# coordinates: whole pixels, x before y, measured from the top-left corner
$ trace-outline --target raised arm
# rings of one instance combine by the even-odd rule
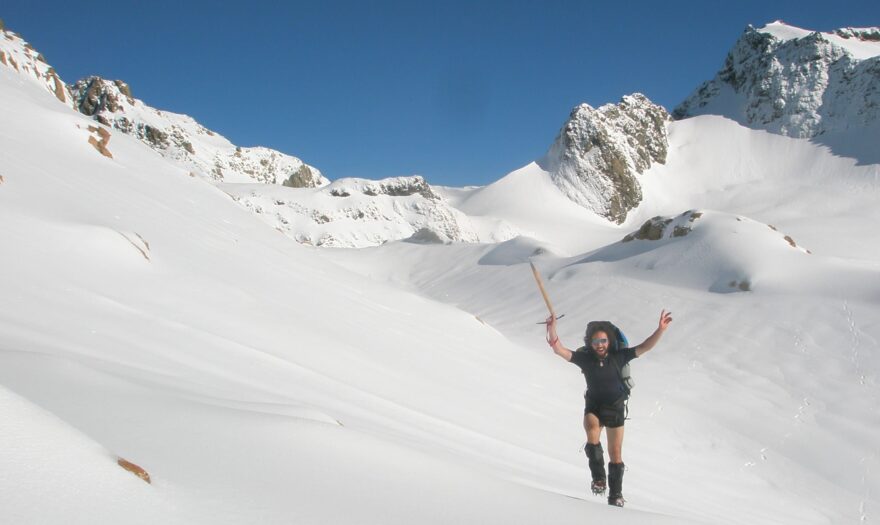
[[[637,357],[640,356],[649,351],[656,345],[672,321],[671,312],[667,312],[662,310],[658,326],[654,333],[650,336],[642,343],[635,347],[635,353]]]
[[[552,315],[546,320],[547,330],[547,341],[548,343],[555,353],[567,361],[571,361],[573,351],[564,346],[559,340],[556,330],[556,320]]]

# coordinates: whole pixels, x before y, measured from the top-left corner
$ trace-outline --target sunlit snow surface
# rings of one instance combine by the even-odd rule
[[[88,143],[90,121],[7,67],[0,67],[0,405],[0,523],[585,523],[855,523],[879,519],[877,343],[880,338],[880,178],[876,165],[859,165],[808,142],[746,129],[720,117],[700,117],[671,124],[669,162],[642,175],[645,201],[623,226],[611,226],[571,206],[534,164],[485,188],[443,191],[453,207],[475,219],[482,236],[495,225],[524,233],[503,243],[433,245],[399,242],[364,250],[319,250],[298,245],[202,179],[191,177],[128,136],[112,132],[107,159]],[[583,380],[577,369],[548,351],[539,322],[547,315],[526,262],[532,259],[543,273],[558,312],[564,344],[577,347],[588,319],[613,319],[635,343],[652,333],[662,307],[674,311],[675,322],[658,347],[633,364],[636,381],[624,449],[626,509],[616,509],[589,495],[581,425]],[[702,212],[686,236],[619,242],[656,214],[684,223],[690,210]],[[116,466],[117,455],[142,465],[154,480],[150,486]]]
[[[845,38],[835,33],[823,33],[822,36],[837,45],[844,48],[852,54],[854,58],[861,60],[868,59],[880,55],[880,41],[862,40],[855,38]],[[760,32],[770,34],[783,41],[803,38],[808,36],[814,32],[812,31],[789,25],[781,21],[775,21],[759,29]]]

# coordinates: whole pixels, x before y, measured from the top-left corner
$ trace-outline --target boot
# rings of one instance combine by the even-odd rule
[[[622,463],[608,463],[608,482],[610,491],[608,499],[608,504],[623,508],[625,501],[622,495],[622,484],[625,465]]]
[[[586,444],[585,452],[587,457],[592,479],[591,488],[592,492],[597,495],[606,493],[606,474],[604,460],[604,452],[601,443],[593,444]]]

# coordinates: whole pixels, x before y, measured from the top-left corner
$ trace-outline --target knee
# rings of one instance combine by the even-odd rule
[[[602,426],[596,421],[592,421],[588,418],[584,418],[584,429],[588,437],[588,441],[594,444],[599,442]]]
[[[613,445],[609,445],[609,457],[611,463],[622,463],[622,446],[618,445],[617,446]]]

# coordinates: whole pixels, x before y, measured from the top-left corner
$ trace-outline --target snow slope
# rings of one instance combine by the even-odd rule
[[[97,477],[113,471],[106,458],[117,454],[146,468],[155,482],[149,487],[120,469],[125,487],[96,491],[106,498],[121,490],[133,510],[153,500],[163,502],[144,518],[191,523],[484,523],[489,521],[580,523],[586,514],[611,522],[680,523],[686,517],[667,517],[637,503],[625,515],[596,501],[581,501],[585,479],[564,389],[556,382],[557,364],[516,344],[465,312],[355,275],[267,226],[212,185],[167,162],[134,138],[107,129],[109,159],[89,143],[93,123],[44,91],[20,82],[16,72],[0,67],[0,175],[0,268],[0,385],[66,422],[31,426],[23,437],[4,429],[3,438],[21,448],[20,440],[36,435],[58,449],[90,448],[106,452],[83,454],[83,476]],[[71,503],[78,478],[41,487],[41,477],[32,475],[36,462],[23,453],[4,461],[6,480],[0,501],[0,522],[45,523],[61,512],[83,511],[80,502]],[[115,506],[97,503],[84,520],[115,524]],[[56,506],[41,506],[29,495],[39,489],[59,492]],[[566,445],[558,440],[565,433],[574,436]]]
[[[604,242],[617,235],[617,230],[611,223],[571,200],[555,185],[549,172],[536,163],[532,163],[484,187],[461,190],[445,190],[444,193],[452,205],[471,217],[478,217],[498,225],[511,227],[525,236],[539,239],[548,244],[547,249],[564,254],[580,251],[586,247]]]
[[[880,210],[876,205],[880,188],[880,164],[861,165],[853,159],[836,155],[826,146],[744,127],[723,117],[707,115],[675,122],[670,128],[670,154],[666,164],[653,166],[640,180],[645,196],[643,204],[631,216],[626,225],[637,225],[655,215],[673,215],[692,208],[714,209],[742,215],[775,226],[816,254],[871,261],[880,261],[880,231],[875,227],[880,221]]]
[[[584,523],[857,523],[877,520],[880,458],[877,369],[880,334],[878,167],[835,156],[825,146],[751,129],[711,114],[669,124],[667,162],[641,174],[643,200],[622,225],[613,225],[566,198],[536,163],[483,188],[437,190],[450,205],[468,215],[478,235],[504,228],[524,235],[493,244],[392,242],[362,250],[320,250],[301,245],[237,204],[220,188],[159,156],[135,138],[98,126],[45,89],[45,77],[25,81],[20,72],[0,65],[0,361],[0,402],[6,422],[0,430],[0,522],[42,523],[81,519],[83,523]],[[610,317],[637,343],[652,332],[661,308],[673,310],[675,322],[658,347],[633,365],[636,382],[624,450],[626,509],[616,509],[588,495],[581,423],[583,378],[546,348],[539,322],[547,315],[526,262],[536,261],[560,313],[560,335],[567,346],[577,347],[587,320]],[[622,240],[656,215],[669,222],[656,239]],[[151,486],[113,465],[119,455],[149,470]],[[101,140],[112,159],[93,145]]]
[[[543,272],[557,312],[564,313],[559,334],[569,348],[579,346],[587,320],[613,318],[636,343],[649,335],[662,308],[673,310],[676,321],[658,348],[634,364],[637,386],[631,403],[624,457],[629,467],[624,484],[628,499],[649,503],[656,510],[688,509],[689,516],[716,523],[851,523],[871,521],[878,503],[878,393],[877,376],[880,333],[880,234],[876,203],[880,197],[878,165],[861,166],[814,143],[749,129],[722,117],[704,116],[671,123],[669,161],[642,174],[645,199],[622,227],[594,224],[576,254],[554,253],[542,239],[519,238],[493,246],[420,247],[399,243],[369,250],[332,252],[333,259],[366,276],[413,289],[474,314],[514,341],[549,354],[534,323],[546,315],[526,262],[532,259]],[[540,172],[530,178],[503,178],[504,194],[480,202],[483,213],[514,219],[518,208],[525,223]],[[566,385],[572,406],[570,419],[575,420],[580,377],[560,361],[558,380]],[[667,226],[657,240],[622,240],[656,215]],[[551,213],[561,209],[548,200],[543,217],[549,233],[556,218],[559,232],[571,227],[572,218]],[[475,199],[495,188],[467,191]]]
[[[0,387],[0,411],[5,419],[0,435],[0,491],[3,495],[3,519],[9,523],[92,523],[99,521],[110,523],[185,523],[174,511],[170,501],[137,478],[119,468],[114,457],[99,445],[58,418],[5,388]]]

